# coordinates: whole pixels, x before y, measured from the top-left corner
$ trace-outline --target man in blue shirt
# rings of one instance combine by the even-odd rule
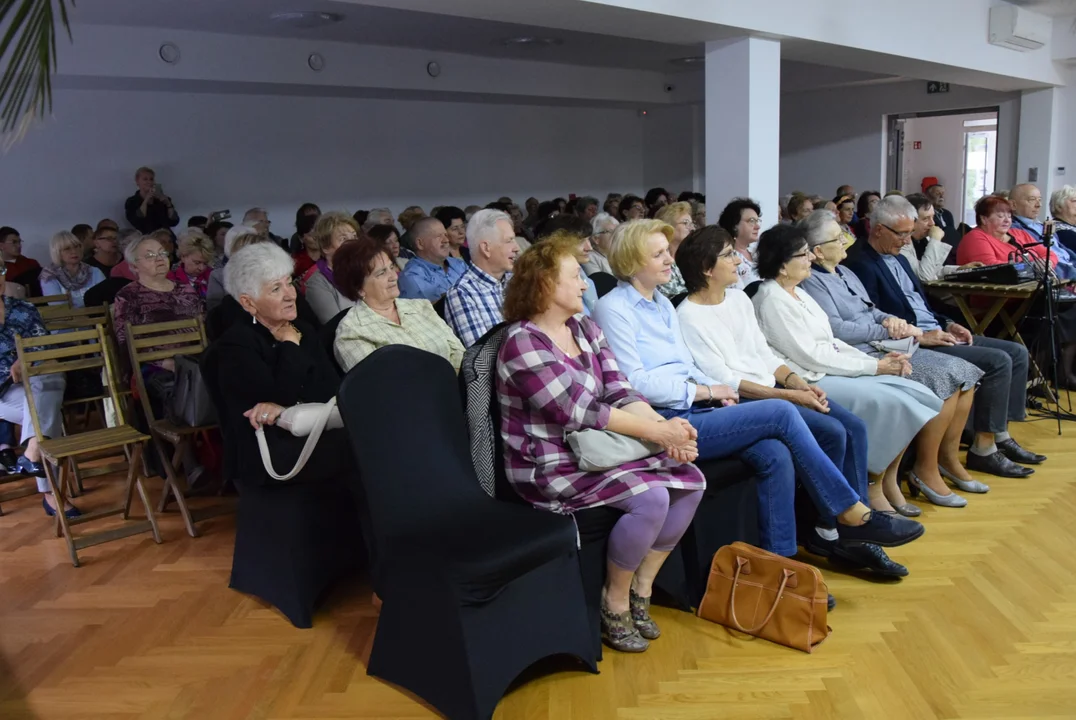
[[[1011,189],[1009,200],[1012,206],[1012,223],[1014,228],[1024,230],[1036,241],[1043,241],[1044,223],[1038,219],[1042,208],[1042,198],[1040,190],[1034,184],[1020,184]],[[1063,279],[1076,279],[1076,260],[1065,246],[1059,243],[1050,243],[1050,253],[1057,256],[1056,275]]]
[[[410,232],[414,241],[416,254],[415,258],[411,259],[399,277],[400,297],[410,299],[424,298],[436,304],[462,276],[466,269],[466,264],[461,260],[449,256],[450,245],[447,233],[443,224],[435,218],[426,217],[419,220],[413,225]]]
[[[503,320],[502,310],[505,289],[511,276],[510,271],[519,252],[511,217],[504,212],[492,209],[477,211],[466,225],[466,239],[471,252],[471,263],[460,280],[446,293],[445,320],[467,348],[479,340],[486,332]]]

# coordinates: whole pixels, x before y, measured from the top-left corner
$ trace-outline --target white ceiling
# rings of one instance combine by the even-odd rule
[[[245,35],[315,39],[325,41],[406,47],[501,58],[529,59],[570,64],[677,72],[679,67],[669,62],[675,58],[701,54],[702,44],[694,43],[681,45],[567,30],[552,30],[531,26],[324,0],[108,0],[80,3],[72,12],[74,23],[171,28]],[[307,10],[335,12],[345,16],[339,24],[316,29],[298,29],[270,21],[273,12]],[[554,37],[564,41],[558,47],[530,47],[504,46],[505,38],[535,35]]]

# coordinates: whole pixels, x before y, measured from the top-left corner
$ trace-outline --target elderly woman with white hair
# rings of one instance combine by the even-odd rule
[[[1050,200],[1050,213],[1054,220],[1056,239],[1072,253],[1076,253],[1076,186],[1066,185],[1051,194]]]
[[[598,272],[613,274],[608,258],[612,243],[613,232],[620,223],[613,215],[602,211],[591,220],[592,233],[590,237],[592,250],[587,261],[581,266],[588,276]]]
[[[169,267],[169,254],[160,242],[151,236],[144,236],[126,246],[125,258],[137,276],[137,280],[127,285],[117,293],[113,307],[117,339],[123,357],[127,356],[126,324],[137,325],[172,321],[201,316],[204,311],[204,305],[197,292],[189,286],[168,279]],[[171,360],[162,360],[147,366],[170,371],[175,370]]]
[[[284,409],[302,403],[324,403],[336,396],[340,378],[318,337],[316,329],[297,317],[297,293],[292,283],[293,259],[274,243],[256,243],[238,250],[230,258],[226,280],[227,290],[250,320],[234,323],[217,341],[219,363],[214,372],[224,405],[219,413],[227,447],[236,451],[240,487],[277,484],[265,471],[256,440],[255,429],[263,427],[277,472],[290,470],[298,459],[306,440],[274,426]],[[288,483],[344,481],[354,468],[344,429],[325,430],[305,468]]]
[[[46,296],[70,293],[72,307],[83,307],[85,292],[105,279],[101,270],[88,264],[83,261],[83,244],[75,235],[67,231],[62,231],[55,234],[50,240],[49,251],[52,264],[41,271],[40,282],[42,294]]]

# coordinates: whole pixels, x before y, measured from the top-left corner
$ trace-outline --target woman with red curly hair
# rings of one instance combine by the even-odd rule
[[[604,505],[624,511],[610,535],[601,613],[602,637],[615,650],[640,653],[661,633],[648,613],[652,584],[657,572],[692,520],[706,483],[699,470],[689,463],[696,458],[695,430],[683,419],[664,420],[630,384],[619,369],[599,327],[582,314],[586,283],[580,273],[578,237],[549,238],[532,246],[516,261],[504,302],[504,318],[511,323],[498,356],[497,379],[508,478],[521,497],[540,508],[563,514]],[[582,430],[607,430],[653,443],[663,451],[648,457],[598,471],[583,470],[565,435]]]
[[[973,262],[980,262],[987,265],[1001,264],[1018,261],[1021,254],[1028,254],[1039,264],[1045,263],[1045,248],[1026,231],[1012,227],[1012,206],[1006,198],[994,195],[989,195],[980,199],[975,206],[977,226],[963,237],[957,247],[957,264],[962,265]],[[1057,256],[1051,256],[1051,267],[1057,264]]]

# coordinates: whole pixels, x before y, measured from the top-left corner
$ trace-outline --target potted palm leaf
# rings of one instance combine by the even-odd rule
[[[51,77],[56,67],[56,31],[58,23],[71,38],[67,6],[75,7],[75,0],[0,0],[0,27],[3,33],[0,43],[0,59],[7,61],[0,82],[0,132],[11,141],[21,136],[34,118],[42,118],[52,110]]]

